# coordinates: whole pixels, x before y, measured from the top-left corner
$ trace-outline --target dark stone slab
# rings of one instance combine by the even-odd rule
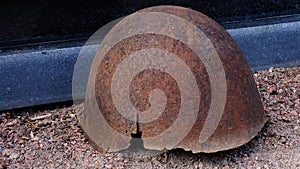
[[[71,39],[82,37],[88,37],[94,33],[97,29],[109,22],[122,16],[124,16],[146,7],[157,5],[177,5],[191,8],[195,10],[199,11],[220,22],[229,22],[258,18],[271,17],[285,15],[300,14],[300,0],[261,0],[248,2],[248,0],[191,0],[153,0],[149,1],[133,0],[112,0],[108,1],[90,0],[89,1],[83,0],[72,1],[68,0],[47,0],[39,1],[33,0],[19,1],[13,0],[11,1],[0,1],[0,14],[1,18],[0,23],[0,48],[38,42],[53,41]]]

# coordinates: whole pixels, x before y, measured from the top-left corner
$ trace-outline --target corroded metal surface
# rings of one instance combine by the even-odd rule
[[[227,32],[213,20],[198,12],[185,8],[170,6],[160,6],[144,9],[124,18],[111,30],[102,43],[93,62],[88,82],[84,113],[79,117],[81,125],[87,135],[96,146],[107,151],[117,151],[126,149],[130,146],[131,134],[140,134],[145,148],[157,150],[181,148],[195,152],[213,152],[235,148],[251,140],[262,128],[266,120],[262,104],[248,64],[241,51]]]

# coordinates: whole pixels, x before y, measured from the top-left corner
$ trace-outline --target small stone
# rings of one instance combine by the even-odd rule
[[[199,169],[203,168],[203,163],[201,162],[196,162],[194,165],[195,168],[201,168]]]
[[[293,106],[295,104],[289,100],[288,99],[288,104],[289,106]]]
[[[298,105],[300,104],[300,99],[297,99],[293,102]]]
[[[280,94],[281,94],[285,91],[283,89],[279,89],[278,92]]]
[[[271,100],[269,103],[270,106],[276,104],[278,102],[275,100]]]
[[[284,136],[280,137],[280,139],[281,143],[286,144],[287,142],[286,138]]]
[[[270,72],[273,72],[274,67],[270,67],[268,71],[268,72],[272,73]]]
[[[270,94],[271,95],[276,95],[277,93],[277,91],[275,87],[271,87],[268,91]]]
[[[294,110],[293,110],[289,113],[293,116],[297,116],[298,113]]]
[[[6,137],[7,136],[7,132],[5,130],[1,132],[2,137]]]
[[[72,118],[75,118],[76,115],[71,113],[71,114],[68,115]]]
[[[231,168],[227,165],[228,166],[223,167],[223,169],[229,169]]]
[[[47,121],[40,121],[36,124],[40,127],[42,127],[48,125],[50,123]]]
[[[284,117],[282,117],[282,121],[287,122],[285,123],[290,123],[291,121],[291,119]]]
[[[2,152],[2,156],[9,156],[11,154],[11,150],[7,149],[4,149]]]
[[[30,131],[30,136],[32,140],[34,137],[34,135],[32,131]]]
[[[18,120],[16,119],[14,119],[14,120],[8,123],[7,122],[7,126],[12,126],[16,124],[17,124]]]
[[[269,135],[273,137],[274,136],[277,134],[276,131],[271,129],[268,133],[269,133]]]
[[[110,169],[113,168],[112,164],[106,164],[105,167]]]
[[[11,159],[17,159],[20,155],[20,153],[18,152],[12,152],[9,157]]]

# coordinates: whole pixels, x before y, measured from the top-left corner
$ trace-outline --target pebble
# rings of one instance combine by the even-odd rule
[[[203,168],[204,167],[202,162],[195,162],[194,167],[197,168]]]
[[[280,137],[280,139],[281,143],[286,144],[287,142],[286,138],[284,136]]]
[[[292,101],[288,100],[288,104],[289,106],[293,106],[294,104]]]
[[[4,129],[1,134],[3,136],[1,137],[6,137],[7,135],[7,133]]]
[[[11,159],[17,159],[20,155],[20,153],[18,152],[12,152],[9,157]]]
[[[71,118],[75,118],[77,116],[74,114],[70,114],[69,115]]]
[[[12,152],[8,149],[4,149],[2,152],[2,156],[9,156],[11,153]]]
[[[293,110],[293,111],[290,112],[290,115],[295,116],[297,116],[298,113],[297,112]]]
[[[300,103],[300,99],[296,99],[294,102],[296,102],[294,103],[299,105]]]
[[[278,92],[280,94],[281,94],[285,91],[283,89],[279,89]]]
[[[287,122],[285,123],[290,123],[291,121],[291,119],[290,118],[282,117],[282,121]]]

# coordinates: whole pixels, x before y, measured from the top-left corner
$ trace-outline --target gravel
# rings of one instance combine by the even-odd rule
[[[64,105],[48,106],[15,110],[0,112],[0,168],[108,168],[114,169],[129,168],[223,168],[227,169],[232,168],[300,168],[300,67],[292,68],[271,68],[253,74],[263,101],[266,114],[269,119],[265,126],[258,136],[246,144],[238,148],[232,150],[210,154],[199,153],[195,154],[178,149],[166,152],[162,154],[151,157],[138,158],[137,156],[130,156],[125,154],[113,153],[102,154],[93,149],[87,140],[78,124],[76,113],[81,107],[77,105]]]

